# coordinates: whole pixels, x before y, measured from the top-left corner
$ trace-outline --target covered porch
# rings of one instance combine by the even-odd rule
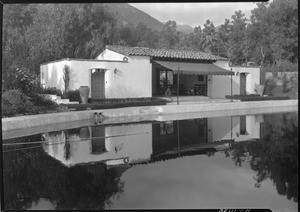
[[[212,76],[215,75],[232,76],[233,72],[229,70],[220,67],[212,63],[204,62],[188,62],[166,61],[152,60],[152,96],[161,97],[172,97],[173,101],[175,96],[177,98],[177,102],[181,101],[184,102],[193,102],[206,101],[215,97],[212,94]],[[219,85],[221,90],[223,85]],[[228,94],[232,93],[229,90]]]

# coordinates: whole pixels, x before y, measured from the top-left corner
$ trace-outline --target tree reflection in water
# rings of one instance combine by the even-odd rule
[[[230,154],[236,165],[241,166],[246,159],[250,161],[251,168],[256,171],[257,175],[253,177],[256,181],[254,186],[259,188],[261,182],[268,178],[270,178],[275,184],[278,194],[282,195],[286,195],[289,200],[293,199],[293,201],[298,202],[298,113],[293,113],[291,114],[264,115],[264,121],[261,125],[261,139],[257,140],[237,143],[233,143],[231,147]]]
[[[94,164],[88,164],[80,165],[68,168],[47,154],[40,148],[35,148],[9,152],[5,152],[3,161],[4,169],[4,197],[5,209],[23,209],[30,208],[33,202],[37,202],[41,198],[47,199],[59,209],[103,209],[111,204],[109,199],[114,195],[117,199],[123,192],[124,183],[120,181],[120,174],[116,168],[107,169],[105,164],[98,163]],[[33,139],[36,140],[41,140],[41,137]],[[17,142],[22,142],[19,138]],[[25,138],[20,138],[24,141]]]

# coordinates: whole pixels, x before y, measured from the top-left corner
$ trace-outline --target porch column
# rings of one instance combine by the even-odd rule
[[[179,122],[177,119],[177,135],[178,149],[178,156],[180,156],[180,143],[179,130]],[[173,123],[174,123],[174,122],[173,121]]]
[[[177,105],[179,105],[179,72],[180,68],[178,65],[177,79]]]
[[[232,66],[231,69],[231,102],[233,102],[232,91]]]

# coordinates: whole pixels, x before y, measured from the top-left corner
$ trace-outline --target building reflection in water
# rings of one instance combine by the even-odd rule
[[[107,167],[130,165],[144,163],[148,163],[153,161],[169,159],[188,155],[205,154],[216,151],[228,149],[231,143],[260,138],[260,124],[263,120],[262,116],[258,115],[250,115],[247,116],[207,118],[149,123],[143,123],[120,125],[102,125],[92,126],[57,132],[51,132],[43,134],[45,141],[44,149],[49,155],[58,160],[68,167],[76,165],[98,162],[106,163]]]

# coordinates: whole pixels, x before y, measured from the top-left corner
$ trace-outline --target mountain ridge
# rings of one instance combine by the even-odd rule
[[[154,30],[160,31],[164,28],[164,23],[163,23],[137,8],[127,3],[105,3],[104,5],[107,9],[109,12],[113,13],[120,22],[120,24],[126,25],[127,24],[132,25],[136,25],[140,22],[145,23],[149,27]],[[189,25],[185,24],[177,24],[177,31],[185,33],[188,33],[193,32],[193,28]]]

